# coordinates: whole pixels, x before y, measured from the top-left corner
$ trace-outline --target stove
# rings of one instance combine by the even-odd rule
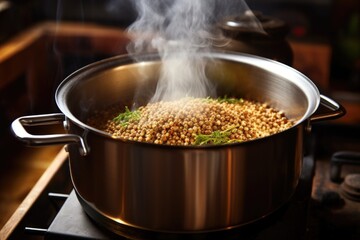
[[[55,213],[51,216],[43,216],[47,219],[41,223],[38,221],[32,221],[29,217],[33,211],[30,209],[35,207],[37,213],[41,212],[41,208],[45,209],[43,204],[38,208],[36,200],[29,210],[29,214],[26,214],[13,232],[16,240],[19,236],[26,239],[30,236],[36,239],[112,239],[116,238],[121,239],[214,239],[271,239],[275,237],[278,239],[304,239],[306,234],[306,228],[308,205],[311,193],[311,186],[314,173],[314,160],[313,156],[308,156],[304,158],[302,175],[295,193],[288,202],[273,213],[253,223],[237,228],[221,231],[191,234],[184,234],[162,233],[140,230],[127,227],[118,230],[120,234],[116,235],[98,225],[90,219],[84,211],[79,202],[73,189],[59,193],[51,191],[51,188],[47,187],[42,194],[49,200],[52,209]],[[64,159],[56,175],[66,174],[70,181],[68,173],[67,159]],[[61,156],[67,158],[66,152]]]
[[[310,212],[311,213],[309,227],[312,229],[313,239],[344,239],[351,240],[360,239],[360,152],[346,151],[340,151],[334,153],[331,158],[316,162],[316,174],[313,183],[313,187]]]
[[[44,175],[50,175],[47,182],[23,214],[19,217],[19,209],[24,211],[24,206],[20,206],[16,213],[18,221],[14,223],[14,218],[10,219],[2,231],[8,234],[5,239],[118,239],[232,239],[258,240],[267,239],[289,239],[300,240],[305,239],[310,240],[327,239],[360,239],[360,202],[351,198],[347,198],[344,192],[344,185],[353,190],[352,179],[344,181],[347,175],[352,176],[359,172],[352,167],[348,169],[349,159],[352,164],[360,162],[355,152],[355,157],[349,157],[348,153],[335,153],[331,159],[315,159],[313,154],[306,155],[303,160],[303,167],[298,186],[292,198],[275,212],[253,223],[237,228],[221,231],[192,234],[185,234],[162,233],[142,230],[126,227],[119,227],[116,235],[108,230],[101,227],[86,214],[81,206],[71,185],[68,166],[67,153],[63,150],[57,158],[55,170],[50,167]],[[63,187],[59,187],[59,181]],[[40,187],[35,185],[35,189]],[[50,170],[52,174],[47,173]]]
[[[298,216],[305,217],[306,208],[304,209],[305,205],[298,200],[292,199],[293,202],[288,204],[278,211],[265,219],[263,219],[254,225],[250,225],[243,228],[208,233],[188,234],[180,234],[160,233],[145,231],[124,228],[121,236],[116,236],[108,231],[100,227],[89,218],[83,210],[73,190],[66,200],[64,204],[49,227],[44,233],[44,239],[99,239],[104,240],[117,238],[120,239],[239,239],[240,236],[243,239],[268,239],[275,235],[280,239],[303,239],[305,232],[305,225],[299,225],[298,222],[303,221],[293,216]],[[36,232],[37,230],[27,228],[27,231]]]
[[[89,218],[83,210],[73,190],[62,207],[44,235],[44,239],[113,239],[116,237],[119,239],[190,239],[237,239],[240,237],[243,239],[268,239],[275,234],[282,234],[281,239],[287,239],[283,237],[294,236],[292,239],[304,239],[299,236],[304,236],[305,230],[304,226],[295,225],[290,221],[284,221],[287,219],[294,219],[289,215],[302,214],[299,210],[305,210],[298,207],[302,204],[290,204],[284,207],[272,215],[256,224],[255,226],[251,225],[243,228],[208,233],[188,234],[180,234],[160,233],[145,231],[124,228],[121,236],[116,236],[108,231],[100,227]],[[281,229],[286,229],[286,231],[281,231]],[[34,233],[33,229],[30,230]]]

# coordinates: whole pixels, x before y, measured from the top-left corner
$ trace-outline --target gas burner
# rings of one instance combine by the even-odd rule
[[[360,174],[348,174],[345,178],[343,183],[341,185],[341,192],[343,196],[351,200],[355,201],[360,202]]]
[[[311,215],[310,219],[314,219],[309,228],[315,229],[316,235],[321,237],[321,239],[360,239],[360,162],[360,154],[356,152],[343,151],[334,153],[331,157],[330,162],[328,158],[320,159],[316,161],[316,172],[314,180],[312,196],[312,203],[310,209]]]
[[[346,198],[353,201],[360,202],[360,173],[351,173],[347,174],[343,179],[341,176],[341,172],[343,165],[347,165],[360,166],[360,152],[344,151],[340,151],[342,152],[337,152],[332,155],[331,159],[331,163],[330,178],[333,182],[338,183],[342,181],[339,192]]]

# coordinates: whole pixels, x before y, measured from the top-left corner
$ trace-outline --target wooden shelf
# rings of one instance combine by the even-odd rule
[[[32,27],[16,36],[4,44],[0,45],[0,90],[4,89],[11,83],[17,80],[20,76],[24,75],[28,87],[27,92],[30,100],[29,104],[35,112],[43,112],[50,108],[48,99],[53,99],[53,93],[52,89],[56,78],[56,69],[60,65],[57,54],[88,55],[118,55],[126,52],[126,48],[129,38],[122,29],[112,28],[94,24],[66,23],[59,24],[51,22],[45,22]]]

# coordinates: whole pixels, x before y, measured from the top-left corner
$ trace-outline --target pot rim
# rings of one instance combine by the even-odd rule
[[[236,52],[212,50],[212,51],[197,53],[197,56],[212,57],[216,59],[241,62],[263,69],[270,71],[275,74],[280,76],[285,75],[287,80],[293,83],[301,89],[306,96],[309,104],[305,112],[301,118],[297,120],[293,126],[286,130],[278,133],[248,141],[218,145],[214,144],[200,145],[174,145],[160,144],[141,142],[131,140],[127,140],[117,137],[86,124],[73,115],[65,102],[65,96],[75,83],[81,79],[92,76],[104,70],[129,64],[144,64],[155,60],[159,60],[159,56],[157,53],[135,54],[124,54],[104,59],[87,65],[79,69],[72,73],[61,82],[57,88],[55,94],[55,100],[58,107],[63,114],[75,124],[80,127],[91,131],[103,137],[116,141],[120,141],[126,143],[131,143],[142,144],[152,146],[187,148],[210,148],[243,144],[262,140],[280,134],[296,127],[301,124],[311,116],[317,109],[320,103],[320,92],[316,86],[306,75],[291,67],[277,61],[254,55]]]

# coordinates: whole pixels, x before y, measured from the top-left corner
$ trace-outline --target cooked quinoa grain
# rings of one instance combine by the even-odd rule
[[[286,118],[283,112],[278,111],[264,103],[250,101],[239,99],[228,98],[224,99],[196,98],[187,97],[174,101],[161,101],[143,106],[134,111],[130,111],[127,107],[121,114],[114,108],[95,113],[88,121],[89,125],[109,133],[115,137],[127,140],[159,144],[178,145],[188,145],[221,144],[247,141],[278,133],[291,127],[294,123]]]

